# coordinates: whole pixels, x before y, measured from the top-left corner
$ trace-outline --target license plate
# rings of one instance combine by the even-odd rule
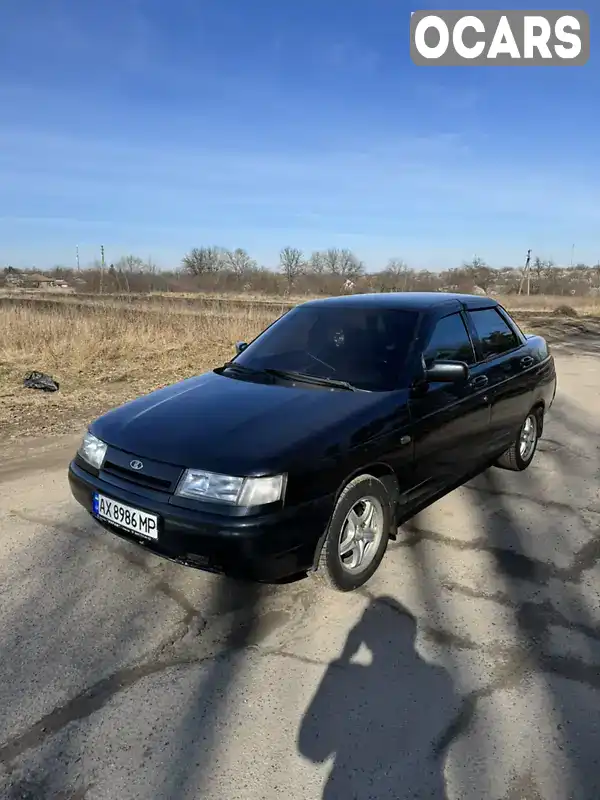
[[[121,503],[98,493],[94,493],[92,513],[96,516],[137,535],[154,540],[158,539],[158,516]]]

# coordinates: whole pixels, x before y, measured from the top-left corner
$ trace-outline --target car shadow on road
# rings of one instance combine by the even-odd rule
[[[426,798],[446,800],[442,760],[436,751],[435,743],[443,733],[448,716],[452,717],[460,707],[460,699],[446,670],[425,661],[416,650],[417,621],[403,606],[391,597],[379,596],[371,600],[359,621],[350,632],[340,657],[330,663],[301,723],[297,741],[300,754],[317,765],[332,759],[332,767],[323,792],[324,800],[367,798],[385,799]]]

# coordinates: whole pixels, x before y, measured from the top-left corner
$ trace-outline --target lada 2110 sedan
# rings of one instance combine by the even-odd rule
[[[236,357],[221,367],[142,396],[99,417],[90,426],[68,470],[72,495],[104,528],[159,555],[196,568],[268,583],[311,572],[343,592],[362,586],[376,571],[400,520],[490,465],[522,471],[530,464],[556,391],[555,363],[542,336],[524,334],[511,317],[493,298],[443,293],[384,293],[330,298],[303,303],[283,315],[249,344],[238,343]]]

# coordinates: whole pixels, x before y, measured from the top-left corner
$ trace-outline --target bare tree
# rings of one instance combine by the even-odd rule
[[[252,270],[256,269],[257,265],[255,261],[250,257],[246,250],[238,248],[233,251],[226,251],[224,258],[225,264],[226,267],[239,277],[242,277]]]
[[[553,260],[546,260],[545,265],[544,272],[543,293],[547,294],[560,295],[564,294],[568,287],[568,278],[564,269],[556,265]]]
[[[302,251],[296,248],[287,246],[280,251],[280,267],[286,278],[290,289],[297,278],[304,273],[306,267]]]
[[[462,269],[465,276],[484,291],[487,292],[495,280],[496,272],[493,268],[489,267],[485,261],[476,254],[470,262],[464,262]]]
[[[382,275],[385,287],[394,291],[407,291],[409,287],[409,281],[412,276],[412,270],[409,270],[408,266],[405,261],[399,258],[391,258],[383,271]]]
[[[143,270],[146,274],[151,275],[156,275],[158,271],[158,268],[150,255],[143,266]]]
[[[537,255],[532,264],[531,269],[534,275],[534,290],[539,293],[541,290],[542,279],[544,274],[545,268],[545,262]]]
[[[117,267],[121,269],[122,271],[132,273],[144,272],[144,260],[132,254],[121,257],[117,263]]]
[[[476,255],[468,262],[463,262],[463,268],[474,269],[487,268],[487,264],[484,259]]]
[[[342,249],[340,255],[340,275],[345,278],[353,281],[365,274],[365,266],[350,250]]]
[[[132,291],[139,291],[139,287],[167,285],[172,288],[179,284],[196,290],[200,284],[193,276],[226,270],[226,275],[206,276],[210,279],[201,285],[228,290],[243,284],[246,288],[274,294],[281,291],[282,284],[299,292],[337,294],[348,291],[377,290],[411,291],[416,290],[437,291],[446,289],[470,292],[477,286],[487,293],[491,291],[502,295],[516,293],[523,271],[521,265],[503,265],[493,269],[478,254],[457,268],[436,272],[410,269],[401,257],[391,258],[383,270],[367,273],[365,266],[350,249],[334,248],[313,251],[306,259],[301,250],[290,246],[281,250],[278,269],[259,267],[246,250],[239,248],[227,251],[217,247],[196,248],[188,253],[176,270],[160,270],[144,283],[137,270],[152,272],[156,269],[150,260],[142,265],[137,257],[129,255],[116,264],[119,283],[130,282]],[[600,292],[600,265],[575,264],[571,267],[560,267],[545,259],[531,257],[531,287],[541,294],[573,294],[582,295]],[[89,284],[98,283],[99,262],[95,262],[95,270],[89,270]],[[241,283],[229,280],[231,272],[240,277]]]
[[[182,258],[182,266],[186,272],[192,275],[199,276],[218,272],[224,264],[224,250],[219,247],[214,246],[206,247],[194,248]]]
[[[123,285],[129,294],[130,292],[130,286],[126,271],[121,267],[119,267],[116,274],[117,280],[117,284],[120,289]]]
[[[333,275],[341,275],[341,251],[337,248],[331,248],[323,252],[322,257],[323,257],[324,271]]]
[[[331,248],[322,253],[323,266],[323,270],[329,274],[338,276],[345,279],[354,280],[362,275],[365,271],[364,264],[348,249]]]
[[[420,291],[437,291],[441,288],[440,283],[440,275],[428,270],[422,270],[416,273],[414,269],[409,269],[409,274],[412,287],[413,286]]]
[[[319,275],[325,271],[325,261],[324,254],[320,251],[314,251],[311,255],[309,260],[307,264],[307,270],[311,273]]]
[[[338,256],[338,251],[335,247],[327,250],[320,252],[319,256],[322,267],[322,271],[329,274],[338,274],[337,260]]]

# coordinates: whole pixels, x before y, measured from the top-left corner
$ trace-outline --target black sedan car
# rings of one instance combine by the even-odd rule
[[[343,592],[362,586],[375,572],[402,519],[492,464],[511,470],[524,470],[531,462],[557,387],[554,360],[543,337],[524,334],[503,307],[488,297],[440,293],[391,293],[347,296],[306,302],[287,312],[249,344],[237,343],[235,357],[223,366],[145,395],[108,412],[92,423],[68,469],[72,495],[106,529],[167,558],[196,568],[269,583],[312,571]]]

